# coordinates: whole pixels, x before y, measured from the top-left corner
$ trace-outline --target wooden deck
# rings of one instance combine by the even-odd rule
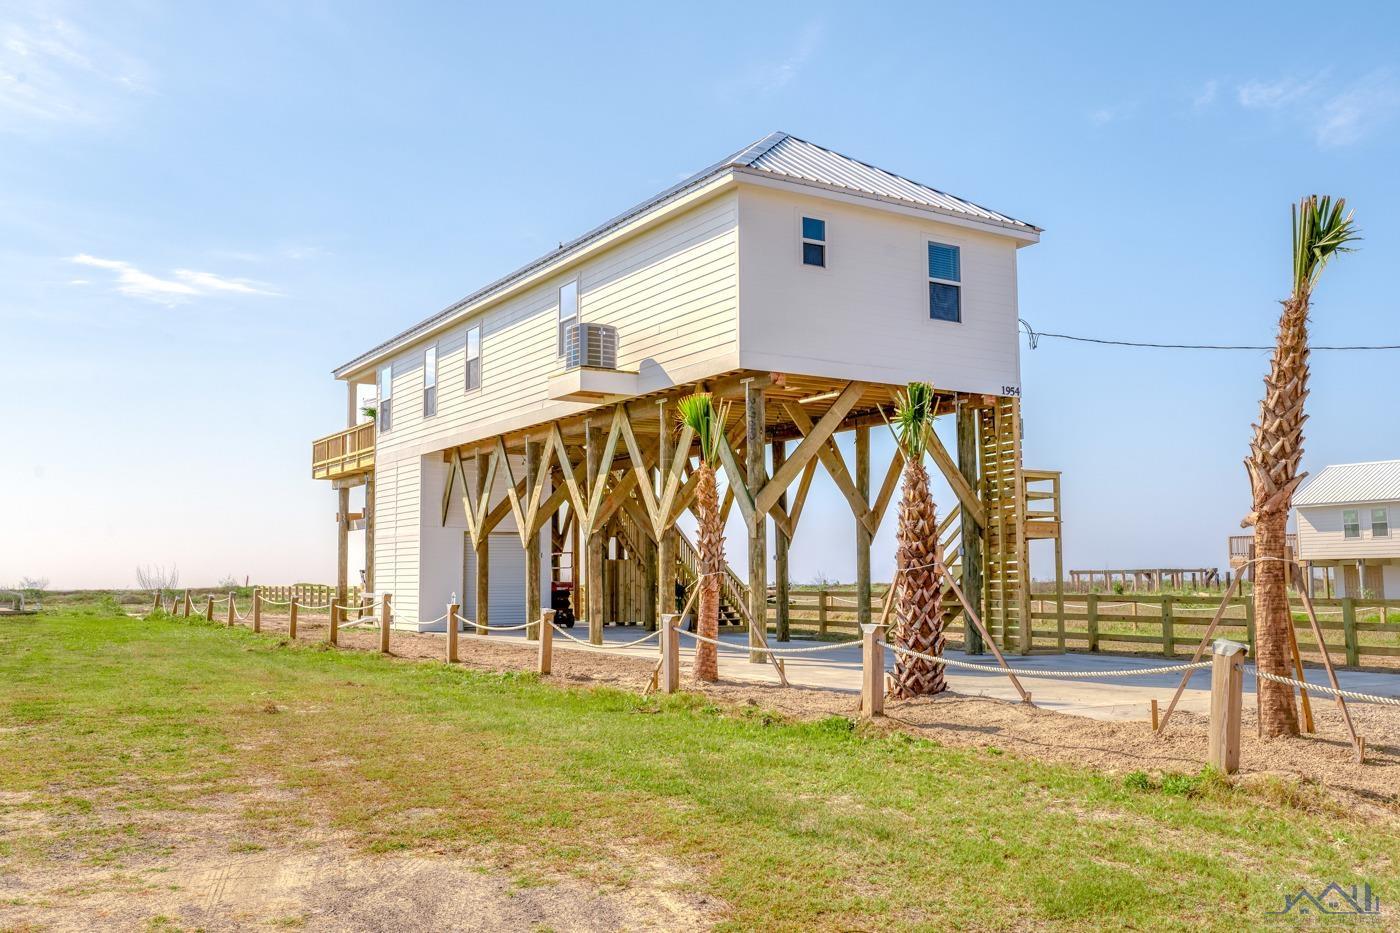
[[[374,468],[375,426],[374,422],[367,422],[349,429],[325,436],[313,442],[312,475],[314,479],[338,479],[361,474],[372,473]]]

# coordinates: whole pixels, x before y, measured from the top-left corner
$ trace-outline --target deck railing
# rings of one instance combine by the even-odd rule
[[[331,479],[371,471],[374,466],[375,426],[374,422],[367,422],[313,441],[312,475],[314,479]]]

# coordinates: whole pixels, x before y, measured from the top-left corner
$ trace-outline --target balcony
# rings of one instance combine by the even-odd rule
[[[318,439],[313,442],[313,454],[312,475],[314,479],[337,479],[372,472],[374,467],[375,425],[372,421]]]

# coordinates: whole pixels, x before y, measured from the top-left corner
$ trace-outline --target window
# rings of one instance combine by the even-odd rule
[[[385,365],[378,370],[378,400],[377,404],[378,430],[385,433],[391,430],[392,422],[391,406],[392,382],[392,365]]]
[[[481,326],[477,325],[468,329],[466,336],[465,363],[465,390],[469,392],[479,389],[481,385]]]
[[[1371,528],[1373,537],[1388,537],[1388,512],[1386,508],[1377,508],[1371,510]]]
[[[802,251],[802,262],[806,265],[821,267],[826,267],[826,246],[825,221],[820,219],[803,217],[801,221]]]
[[[565,352],[567,327],[577,322],[579,310],[578,295],[578,284],[576,280],[567,283],[559,289],[558,338],[558,355],[562,357]]]
[[[952,322],[961,322],[960,247],[928,242],[929,313],[930,319]]]
[[[1359,514],[1357,510],[1351,509],[1343,510],[1343,528],[1344,538],[1360,538]]]
[[[423,395],[423,414],[425,418],[436,414],[437,352],[436,345],[426,348],[424,358]]]

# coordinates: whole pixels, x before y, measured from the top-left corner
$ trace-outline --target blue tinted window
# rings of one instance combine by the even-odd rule
[[[825,267],[825,245],[820,243],[803,242],[803,263],[808,265]]]
[[[929,278],[955,282],[960,282],[960,252],[958,247],[935,243],[928,243]]]
[[[821,241],[825,241],[825,224],[824,220],[806,217],[802,217],[802,236],[804,239]]]
[[[954,322],[960,322],[960,296],[961,290],[959,286],[933,282],[929,282],[929,289],[930,319]]]

